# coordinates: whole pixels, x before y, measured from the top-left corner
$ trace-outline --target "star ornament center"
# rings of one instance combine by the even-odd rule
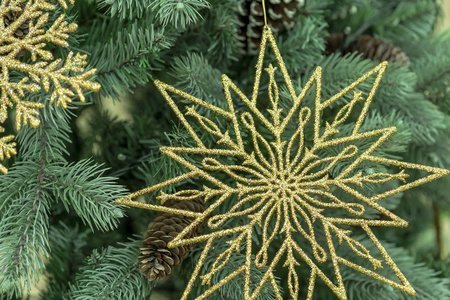
[[[296,93],[270,28],[264,27],[252,94],[248,98],[226,75],[222,76],[227,109],[213,105],[162,82],[154,82],[195,143],[194,147],[161,147],[161,152],[185,167],[189,172],[133,193],[117,200],[121,204],[193,217],[194,221],[169,243],[169,247],[198,243],[203,243],[201,254],[181,299],[186,299],[197,283],[209,286],[195,299],[204,299],[226,284],[243,276],[243,299],[256,299],[264,287],[270,287],[279,300],[287,292],[292,299],[303,297],[312,299],[316,278],[320,279],[341,299],[348,299],[340,269],[344,265],[412,295],[415,291],[370,228],[380,226],[405,227],[407,222],[382,206],[380,200],[447,175],[447,170],[378,157],[375,152],[397,129],[393,127],[364,131],[363,123],[387,65],[383,62],[325,101],[321,99],[322,71],[318,66],[300,92]],[[134,198],[187,180],[198,180],[204,188],[183,190],[168,194],[162,192],[157,198],[163,202],[170,199],[188,201],[202,198],[208,208],[202,213],[169,208],[161,205],[137,202]],[[351,236],[351,226],[360,228],[374,245],[370,247]],[[275,271],[286,268],[288,291],[282,291]],[[281,99],[277,80],[281,75],[291,102],[287,105]],[[271,49],[276,56],[277,66],[263,64],[267,47]],[[208,228],[199,236],[188,238],[188,234],[204,221]],[[268,76],[267,98],[260,95],[260,84],[262,75]],[[374,81],[369,92],[358,91],[358,86],[369,79]],[[411,181],[409,170],[419,170],[428,175]],[[388,278],[376,272],[381,268],[389,268],[397,279]],[[180,96],[193,104],[182,108],[174,99],[173,95]],[[263,271],[262,280],[255,285],[252,275],[255,270]],[[226,269],[230,271],[220,281],[214,281],[212,277]],[[309,106],[305,100],[310,89],[314,94],[314,102]],[[245,104],[246,109],[242,114],[235,111],[235,103]],[[337,106],[337,100],[346,104],[325,115],[324,110]],[[236,255],[244,256],[243,262],[237,266],[231,258]],[[343,247],[354,254],[353,258],[338,254]],[[366,186],[382,186],[381,192],[371,193]],[[368,210],[384,217],[374,219],[367,216]],[[204,139],[205,133],[215,141],[212,146]],[[199,114],[198,107],[208,110],[210,114]],[[229,120],[225,127],[220,120]],[[304,283],[305,274],[310,277]]]

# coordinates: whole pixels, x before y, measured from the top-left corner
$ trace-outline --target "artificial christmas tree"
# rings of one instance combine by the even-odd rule
[[[199,241],[182,263],[163,280],[150,281],[139,269],[139,253],[148,224],[155,220],[158,213],[119,205],[114,201],[132,192],[184,175],[188,169],[159,153],[159,147],[195,147],[190,134],[169,108],[152,81],[157,79],[223,110],[228,108],[220,74],[227,74],[249,98],[254,86],[254,69],[259,57],[239,49],[242,42],[242,6],[251,2],[238,0],[183,0],[179,1],[141,0],[45,1],[56,7],[44,30],[63,12],[69,23],[77,23],[80,27],[68,37],[68,48],[46,43],[45,49],[64,64],[70,51],[88,54],[86,70],[98,69],[92,81],[102,85],[98,94],[82,89],[86,102],[74,101],[63,107],[49,104],[53,87],[24,93],[26,101],[44,104],[39,110],[40,127],[15,129],[15,115],[20,108],[16,105],[7,106],[8,117],[2,125],[9,139],[3,141],[15,149],[2,152],[3,163],[10,171],[0,179],[0,290],[3,298],[18,299],[41,277],[47,282],[40,290],[38,299],[153,299],[162,291],[174,300],[180,298],[199,259],[217,271],[199,270],[199,281],[216,286],[247,261],[246,248],[234,252],[220,269],[217,261],[239,235],[218,237],[206,258],[202,254],[208,243]],[[441,11],[439,1],[412,0],[392,1],[312,1],[296,1],[292,21],[274,36],[295,90],[301,91],[318,65],[322,67],[322,102],[342,90],[378,64],[355,53],[326,53],[326,37],[336,32],[345,34],[344,49],[365,35],[396,46],[410,59],[408,67],[394,62],[386,69],[361,128],[364,132],[395,126],[398,130],[376,150],[377,157],[446,169],[450,168],[450,110],[448,90],[450,59],[450,38],[432,33]],[[412,296],[350,268],[341,268],[342,281],[349,299],[446,299],[450,297],[445,224],[450,206],[448,176],[376,202],[385,209],[385,214],[365,204],[364,220],[389,221],[385,215],[395,215],[409,223],[407,228],[371,228],[417,295]],[[242,299],[245,292],[243,283],[247,280],[251,291],[260,288],[259,299],[276,299],[275,285],[283,297],[290,299],[289,268],[260,266],[250,265],[249,277],[239,274],[214,292],[217,299]],[[367,269],[373,265],[348,247],[332,233],[338,255]],[[200,120],[204,117],[233,133],[234,120],[214,113],[198,105],[194,105]],[[310,270],[302,260],[295,268],[298,280],[298,299],[307,298]],[[160,194],[159,188],[136,198],[137,206],[154,208],[163,214],[168,212],[157,198]],[[352,103],[353,94],[344,96],[321,112],[321,118],[331,124],[341,108]],[[348,228],[353,239],[374,256],[378,249],[363,228]],[[29,65],[33,64],[32,55],[15,56],[21,49],[11,50],[7,43],[22,43],[11,31],[0,45],[13,59]],[[368,198],[403,185],[399,177],[380,186],[371,182],[362,183]],[[272,104],[267,91],[272,84],[268,76],[262,76],[257,109],[264,110]],[[316,278],[313,299],[338,299],[322,279]],[[367,162],[361,167],[366,175],[383,173],[398,174],[393,168]],[[292,105],[289,90],[280,85],[278,107],[285,114]],[[102,108],[105,101],[126,103],[127,118]],[[193,129],[207,148],[221,146],[197,124]],[[277,233],[265,251],[270,259],[284,243],[283,233]],[[344,134],[351,134],[359,115],[350,113],[339,129]],[[210,189],[209,183],[198,176],[188,179],[189,190]],[[317,244],[327,250],[327,238],[316,222],[311,222]],[[243,199],[236,193],[212,216],[217,218]],[[321,149],[320,157],[336,157],[350,144]],[[246,225],[247,217],[237,217],[223,221],[224,229]],[[314,111],[315,93],[309,91],[302,101],[302,108]],[[174,182],[171,186],[160,187],[166,196],[183,190],[184,184]],[[329,174],[338,174],[352,164],[351,159],[341,159]],[[191,286],[192,299],[206,293],[209,285],[195,284]],[[401,284],[388,266],[377,270],[381,276]],[[333,281],[334,266],[326,262],[320,269]],[[410,171],[409,182],[428,176],[426,171]],[[307,145],[314,143],[314,131],[305,127],[304,140]],[[260,231],[250,237],[256,250],[262,248]],[[238,115],[246,111],[246,106],[235,97],[233,104]],[[17,84],[24,75],[11,68],[10,81]],[[39,2],[1,0],[2,9],[12,2],[19,6]],[[360,83],[358,89],[367,96],[374,82]],[[242,133],[243,145],[253,145],[253,134]],[[314,256],[310,243],[298,240],[310,258]],[[267,52],[265,64],[276,66],[276,56]],[[176,100],[182,109],[193,104],[177,96]],[[221,164],[234,164],[237,157],[221,158]],[[271,219],[266,232],[275,232],[276,218]],[[258,287],[265,274],[274,274],[264,286]],[[200,167],[203,156],[197,153],[192,164]],[[337,198],[346,203],[354,202],[343,193]],[[257,124],[261,135],[266,138],[270,132]],[[359,146],[366,150],[375,141],[371,140]],[[301,226],[307,226],[307,218],[298,216]],[[207,210],[215,203],[202,198]],[[362,108],[364,102],[356,101],[354,111]],[[318,131],[322,134],[328,129],[323,122]],[[199,236],[212,233],[208,225]],[[286,129],[293,133],[299,128],[297,124]],[[179,160],[189,159],[189,155],[181,153]],[[259,255],[256,251],[250,255],[252,261]],[[217,177],[222,172],[211,170]]]

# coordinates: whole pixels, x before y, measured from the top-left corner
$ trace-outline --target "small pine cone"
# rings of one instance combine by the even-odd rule
[[[5,27],[7,27],[21,16],[25,5],[23,2],[20,6],[22,10],[20,11],[9,11],[3,16],[3,20]],[[29,20],[25,20],[20,26],[14,33],[14,36],[19,39],[23,39],[29,32]],[[27,52],[23,49],[19,51],[16,57],[19,58],[25,54]],[[9,0],[8,2],[6,5],[9,5]]]
[[[23,9],[20,11],[10,11],[6,14],[4,15],[3,20],[5,27],[8,26],[20,17],[26,4],[22,4],[19,6]],[[20,25],[20,26],[15,32],[14,34],[16,38],[22,39],[23,38],[28,34],[29,30],[29,22],[28,20],[24,22]]]
[[[369,59],[377,61],[381,61],[400,62],[402,65],[407,66],[409,65],[409,59],[405,53],[398,47],[394,45],[384,41],[380,40],[368,35],[360,35],[357,41],[352,44],[347,50],[347,52],[356,52],[363,53],[363,57],[366,59]]]
[[[241,49],[250,54],[254,54],[258,51],[262,34],[262,29],[264,25],[264,15],[261,0],[244,0],[242,4],[238,8],[240,30],[239,28],[238,37],[239,45]],[[283,28],[289,29],[294,26],[294,22],[293,18],[297,9],[303,1],[299,0],[265,0],[266,5],[267,19],[268,24],[273,31],[277,32]]]
[[[343,50],[343,53],[347,53],[356,52],[361,53],[364,59],[370,59],[376,61],[400,62],[404,66],[409,66],[409,58],[399,47],[384,41],[380,40],[368,35],[360,35],[357,40],[348,47]],[[326,46],[326,53],[329,54],[339,49],[343,40],[343,34],[334,34],[326,38],[327,45]]]
[[[339,50],[342,46],[343,41],[344,37],[342,33],[334,33],[329,36],[325,37],[325,51],[326,55],[330,55],[330,54],[335,52]]]
[[[158,279],[163,279],[172,272],[173,268],[181,264],[192,249],[193,245],[185,245],[168,249],[167,244],[171,241],[185,228],[192,223],[193,218],[165,212],[160,212],[152,222],[148,226],[148,228],[144,235],[144,239],[138,259],[140,271],[151,281]],[[204,203],[198,199],[189,201],[169,200],[163,204],[168,207],[202,213],[205,209]],[[200,224],[184,238],[192,238],[200,234],[205,224]]]

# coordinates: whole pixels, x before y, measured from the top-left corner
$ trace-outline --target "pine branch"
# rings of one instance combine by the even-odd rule
[[[171,0],[159,1],[155,0],[149,5],[149,9],[156,11],[156,16],[159,20],[162,26],[169,24],[176,28],[184,28],[191,24],[196,23],[201,17],[200,10],[205,8],[209,8],[209,3],[204,0]]]
[[[433,76],[434,77],[429,78],[418,86],[417,88],[419,91],[423,91],[427,89],[432,83],[434,83],[439,80],[446,77],[446,75],[450,74],[450,67],[443,70],[439,70],[441,71]]]
[[[220,71],[214,68],[209,64],[207,59],[204,58],[202,54],[193,53],[189,53],[185,56],[175,58],[172,67],[170,74],[176,81],[175,86],[176,87],[190,94],[214,105],[218,105],[222,107],[226,104],[223,93],[223,87],[220,79],[221,75]],[[204,109],[199,113],[203,114],[209,110]]]
[[[83,251],[87,245],[87,240],[88,234],[92,232],[88,230],[81,231],[78,225],[71,227],[60,221],[56,226],[52,226],[49,231],[49,239],[52,246],[52,254],[46,266],[45,272],[47,279],[47,285],[45,290],[40,295],[40,299],[53,300],[67,299],[69,295],[68,294],[69,282],[73,281],[77,271],[77,266],[81,264],[84,258]]]
[[[427,36],[433,29],[437,16],[437,8],[434,1],[400,1],[392,13],[376,22],[374,26],[377,38],[396,44],[400,42],[406,42],[417,41]]]
[[[221,0],[214,0],[210,1],[210,5],[215,9],[203,10],[203,20],[199,21],[195,26],[191,26],[179,39],[179,46],[183,49],[193,49],[192,45],[196,44],[195,51],[202,53],[213,67],[220,68],[221,72],[225,72],[230,65],[238,60],[240,50],[237,46],[238,40],[238,30],[239,26],[236,12],[236,8],[240,5],[239,0],[219,1]],[[187,54],[183,51],[177,51],[182,55]]]
[[[0,265],[5,266],[0,281],[0,286],[4,287],[3,289],[8,290],[8,297],[13,298],[22,294],[22,289],[21,280],[23,280],[27,289],[30,290],[32,283],[37,282],[40,273],[44,267],[43,257],[48,257],[49,250],[48,237],[48,213],[50,205],[50,199],[45,186],[46,175],[45,170],[47,161],[45,156],[48,145],[48,140],[44,133],[44,125],[38,131],[39,138],[37,162],[31,163],[36,168],[32,170],[35,175],[23,185],[24,191],[17,194],[18,198],[12,200],[10,205],[1,219],[0,224],[0,232],[2,235],[0,239]],[[13,173],[18,169],[14,168],[11,173]]]
[[[77,163],[51,166],[48,170],[50,187],[48,187],[56,198],[62,201],[67,211],[72,208],[89,227],[95,227],[104,231],[112,229],[116,227],[118,223],[118,218],[124,217],[122,211],[113,200],[125,194],[125,190],[114,183],[114,178],[103,176],[105,169],[101,169],[100,166],[92,164],[92,160],[83,160]]]
[[[130,90],[138,85],[142,85],[148,83],[152,78],[151,71],[155,70],[160,63],[160,52],[171,47],[179,33],[168,31],[165,27],[157,26],[154,19],[154,14],[148,14],[142,18],[128,23],[115,18],[100,20],[96,19],[89,33],[85,48],[91,52],[90,60],[92,65],[98,69],[98,81],[102,86],[101,94],[105,96],[111,96],[114,98],[124,94],[125,90]]]
[[[1,268],[0,282],[0,286],[5,293],[7,293],[8,299],[13,299],[22,295],[22,279],[28,291],[31,289],[31,284],[37,282],[40,273],[44,267],[43,257],[48,257],[49,250],[48,237],[48,215],[50,204],[50,199],[42,185],[42,181],[45,175],[43,173],[43,162],[36,166],[37,180],[28,180],[27,185],[28,189],[19,194],[1,217],[0,226],[0,264]]]
[[[450,111],[450,106],[448,86],[450,79],[450,55],[449,51],[450,47],[450,38],[447,31],[437,37],[432,37],[413,45],[414,49],[407,48],[407,51],[410,51],[413,58],[413,62],[411,66],[412,70],[417,74],[417,85],[416,90],[422,92],[428,100],[439,106],[444,112],[449,113]]]
[[[1,257],[0,262],[1,268],[0,284],[1,288],[9,300],[22,295],[22,280],[27,290],[30,290],[32,284],[37,282],[41,271],[44,267],[43,257],[48,257],[49,249],[47,234],[48,228],[48,218],[49,198],[37,198],[33,203],[33,195],[28,194],[19,199],[15,199],[15,203],[10,208],[7,212],[11,217],[2,216],[2,221],[0,224],[0,229],[3,234],[0,238],[0,251]],[[18,226],[15,224],[22,224]]]
[[[325,48],[324,43],[324,38],[328,34],[325,27],[323,17],[313,16],[315,15],[307,16],[300,15],[295,18],[294,28],[284,34],[279,36],[279,41],[278,41],[280,52],[283,53],[283,60],[289,67],[290,72],[298,72],[307,68],[314,67],[316,66],[316,62],[322,59]],[[300,44],[299,41],[303,41]]]
[[[151,292],[151,283],[140,273],[137,262],[138,248],[142,241],[135,240],[125,243],[119,243],[119,247],[109,247],[99,252],[95,249],[92,253],[86,260],[86,264],[81,268],[76,278],[75,284],[70,286],[70,299],[77,300],[94,299],[98,300],[107,299],[123,299],[130,300],[134,299],[139,300],[144,299]]]
[[[92,226],[107,230],[116,226],[118,217],[122,216],[121,211],[113,201],[124,193],[123,188],[114,184],[111,178],[102,177],[103,171],[96,166],[88,166],[89,161],[83,161],[74,165],[67,164],[64,159],[65,143],[69,130],[67,112],[61,112],[62,109],[47,105],[41,112],[42,124],[38,129],[24,128],[18,134],[18,139],[25,145],[20,149],[19,156],[22,160],[16,163],[0,184],[0,197],[4,200],[0,207],[1,218],[0,223],[0,265],[2,269],[0,277],[0,285],[3,290],[7,290],[9,297],[13,298],[22,294],[22,280],[27,290],[31,289],[31,284],[37,281],[41,272],[44,268],[43,257],[48,257],[49,250],[48,231],[48,216],[55,194],[61,197],[67,207],[72,206],[82,219]],[[70,189],[70,182],[80,183],[81,189]],[[60,184],[54,182],[54,178],[60,178]],[[79,176],[76,180],[72,176]],[[61,183],[69,183],[68,186]]]
[[[111,17],[118,17],[121,19],[127,19],[129,20],[141,18],[144,14],[148,12],[148,8],[154,0],[138,0],[140,1],[132,0],[118,0],[114,1],[106,0],[99,0],[97,5],[101,8],[107,8],[107,13],[111,15]]]

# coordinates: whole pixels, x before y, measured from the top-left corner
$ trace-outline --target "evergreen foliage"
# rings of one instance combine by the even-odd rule
[[[101,97],[89,93],[86,105],[74,100],[67,111],[51,104],[40,110],[41,125],[37,130],[24,125],[17,133],[18,156],[6,162],[9,172],[0,179],[0,299],[21,299],[39,279],[45,278],[47,284],[40,292],[39,299],[150,299],[152,291],[168,290],[173,299],[179,298],[201,252],[200,244],[169,280],[152,284],[138,271],[137,257],[142,235],[156,213],[121,207],[113,201],[126,193],[183,174],[183,168],[159,152],[159,146],[190,146],[193,142],[152,83],[153,79],[159,79],[217,106],[226,106],[220,74],[226,73],[247,95],[252,89],[256,57],[245,53],[236,45],[239,27],[237,7],[243,0],[78,0],[65,11],[68,19],[79,24],[79,30],[69,38],[70,49],[53,48],[55,57],[63,57],[71,50],[89,54],[88,68],[98,68],[96,81],[102,84]],[[439,0],[422,0],[310,0],[302,1],[290,30],[281,31],[276,38],[296,90],[300,91],[317,65],[323,68],[322,99],[327,99],[374,67],[377,62],[362,59],[358,54],[325,53],[325,36],[337,32],[344,34],[343,48],[362,34],[368,34],[399,47],[411,58],[409,67],[392,64],[388,67],[373,101],[362,130],[396,126],[398,131],[376,151],[378,156],[450,169],[450,37],[448,32],[436,35],[433,31],[441,13]],[[376,234],[419,295],[412,297],[349,268],[341,268],[349,299],[450,299],[450,241],[443,233],[442,224],[450,213],[449,178],[443,179],[385,199],[381,204],[409,222],[408,228],[379,228]],[[217,299],[243,299],[242,276],[217,291]],[[124,101],[131,116],[128,120],[117,117],[101,105],[108,101]],[[314,299],[329,300],[337,298],[321,280],[317,280]],[[232,270],[233,264],[240,264],[245,257],[236,255],[227,266],[212,278],[211,284],[218,282]],[[354,227],[353,235],[370,250],[376,250],[360,229]],[[26,97],[48,105],[50,95],[41,91]],[[288,90],[283,88],[280,92],[280,106],[290,107]],[[268,284],[259,299],[276,299]],[[341,162],[329,171],[334,176],[351,162]],[[265,270],[254,268],[251,282],[258,282]],[[349,96],[339,100],[324,117],[350,100]],[[349,258],[364,265],[365,260],[342,248]],[[366,193],[376,193],[386,187],[367,185]],[[302,105],[313,107],[313,93],[309,92]],[[301,279],[301,300],[306,297],[307,279]],[[288,285],[279,278],[286,277],[282,269],[276,277],[285,292]],[[309,269],[303,264],[299,267],[301,278],[308,278]],[[331,147],[324,150],[323,155],[334,155],[342,149]],[[226,246],[227,237],[222,237],[215,246],[217,251]],[[373,209],[366,212],[366,218],[380,218],[379,213]],[[370,89],[372,82],[366,81],[359,87],[364,93]],[[343,125],[342,136],[353,128],[351,123]],[[7,130],[14,131],[12,119],[3,124]],[[200,294],[206,287],[194,286],[193,294]],[[155,203],[155,193],[141,200]],[[317,235],[319,244],[325,245],[325,236]],[[235,103],[236,111],[243,111],[243,103]],[[360,141],[359,148],[368,148],[368,141]],[[217,123],[227,127],[227,120],[217,119]],[[386,276],[392,275],[387,267],[381,271]],[[19,82],[19,74],[12,73],[10,77]],[[221,207],[224,212],[231,207],[230,203]],[[266,89],[269,82],[262,82],[261,89]],[[255,237],[256,248],[262,242]],[[203,182],[188,182],[200,186]],[[369,170],[375,166],[363,165]]]
[[[52,209],[58,201],[62,202],[67,211],[74,210],[83,221],[91,227],[103,230],[109,230],[117,227],[118,219],[123,216],[121,209],[113,200],[117,197],[123,195],[125,191],[121,186],[113,183],[113,179],[102,175],[104,171],[90,160],[86,160],[75,163],[68,163],[65,157],[67,153],[65,148],[69,138],[69,115],[65,110],[48,105],[41,112],[41,126],[36,129],[26,127],[18,133],[17,137],[23,144],[20,154],[21,161],[16,162],[1,182],[2,200],[0,211],[2,217],[0,221],[0,258],[1,274],[0,281],[3,293],[12,298],[20,296],[22,292],[22,279],[27,289],[37,281],[45,266],[44,258],[50,258],[50,248],[48,232],[50,225],[49,220]]]
[[[48,283],[46,289],[39,295],[41,299],[47,299],[51,300],[64,299],[68,298],[69,290],[69,285],[75,278],[77,269],[74,267],[79,264],[82,264],[84,259],[87,254],[85,250],[88,244],[88,235],[93,231],[89,230],[80,230],[78,225],[70,227],[61,221],[57,226],[52,227],[49,232],[49,240],[52,245],[52,254],[46,266],[45,273]]]
[[[75,285],[71,286],[69,295],[71,299],[81,300],[86,299],[145,299],[151,290],[151,285],[149,281],[141,275],[138,267],[136,250],[142,242],[138,240],[119,244],[119,247],[108,247],[100,251],[94,250],[90,256],[86,258],[85,265],[81,267],[75,279]]]

